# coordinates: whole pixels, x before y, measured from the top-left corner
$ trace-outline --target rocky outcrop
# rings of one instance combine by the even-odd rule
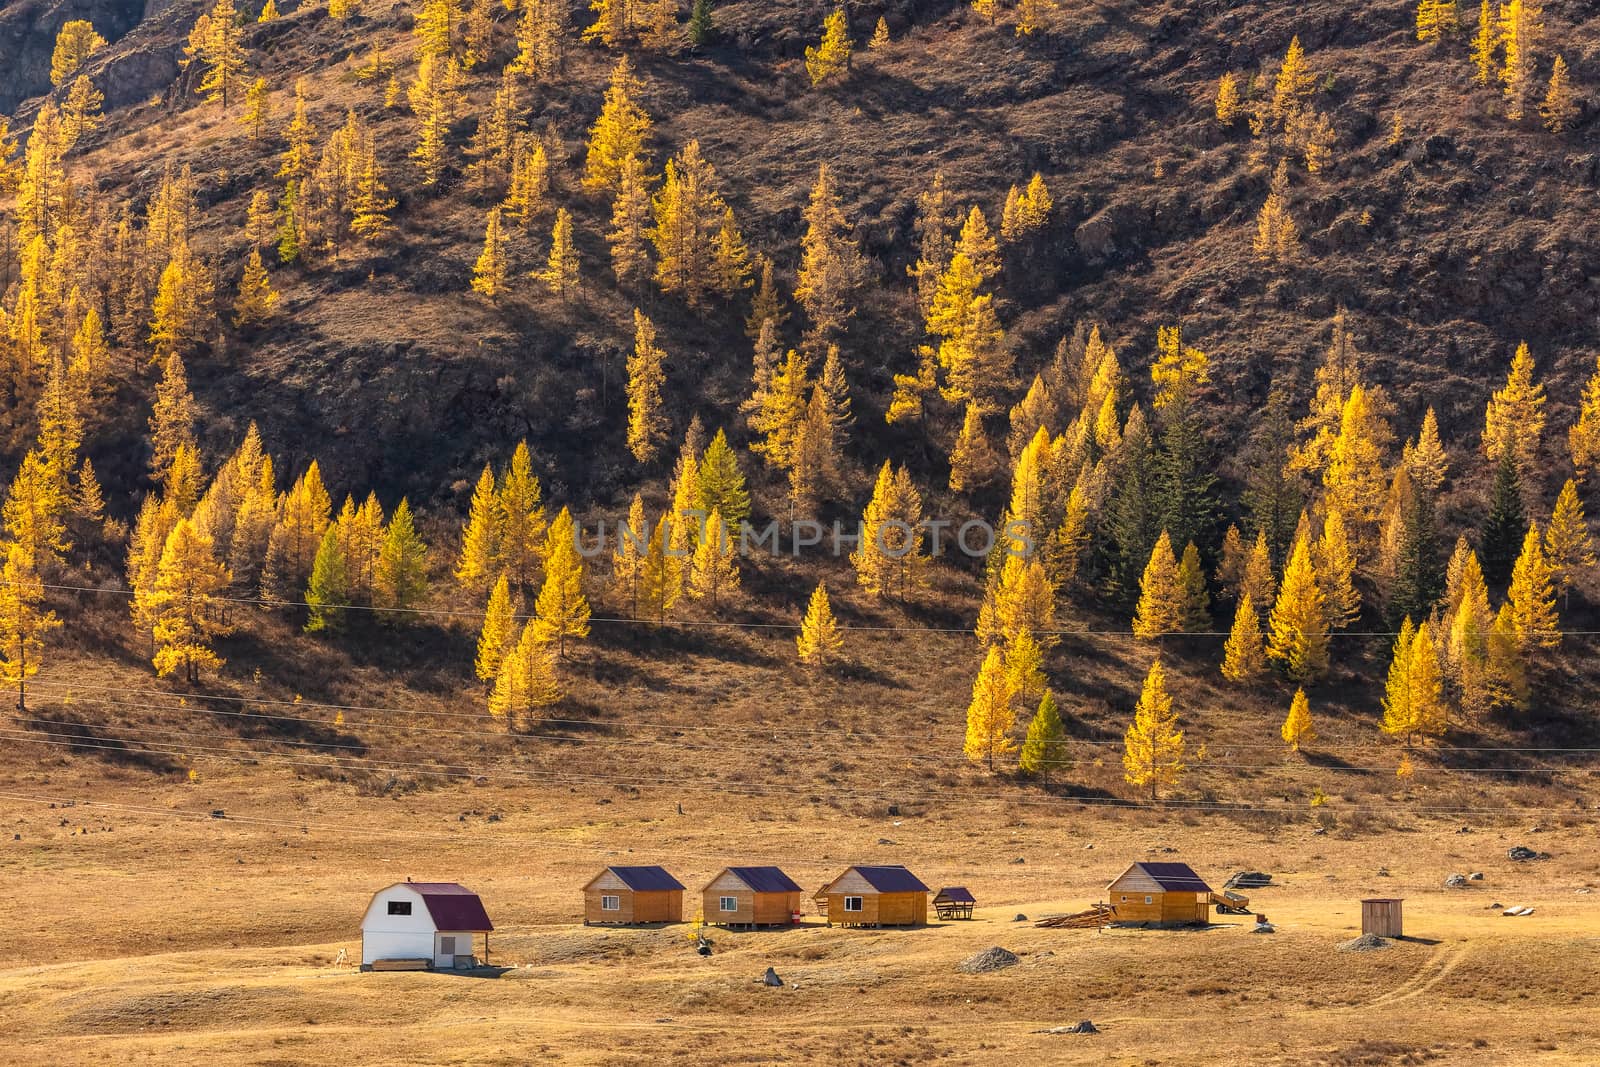
[[[24,0],[16,4],[0,6],[0,113],[11,114],[27,99],[50,91],[50,65],[56,36],[63,24],[74,19],[87,19],[107,41],[115,42],[140,23],[146,12],[146,0]]]

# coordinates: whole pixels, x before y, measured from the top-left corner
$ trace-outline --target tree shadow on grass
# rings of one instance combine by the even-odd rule
[[[87,756],[112,764],[143,769],[154,773],[171,775],[183,772],[185,767],[172,756],[164,752],[153,752],[131,747],[127,740],[110,735],[102,728],[85,722],[79,717],[56,711],[45,717],[22,716],[21,721],[26,729],[44,735],[53,743],[65,745],[72,754]]]

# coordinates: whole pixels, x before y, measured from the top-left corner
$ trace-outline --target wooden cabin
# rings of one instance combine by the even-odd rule
[[[942,888],[933,896],[933,903],[937,916],[942,920],[970,920],[973,916],[973,911],[976,901],[972,893],[966,887],[952,886]]]
[[[1402,907],[1402,898],[1366,898],[1361,900],[1362,933],[1394,938],[1403,937]]]
[[[1132,864],[1108,886],[1108,901],[1115,909],[1117,922],[1128,923],[1143,922],[1166,925],[1205,924],[1210,922],[1211,889],[1187,864],[1172,862],[1145,862]]]
[[[820,889],[814,899],[830,925],[851,926],[905,926],[926,924],[930,889],[903,866],[852,866]]]
[[[723,870],[704,887],[702,914],[705,923],[724,926],[771,926],[790,925],[798,921],[802,888],[776,866],[759,867],[730,867]]]
[[[683,885],[660,866],[608,866],[584,887],[584,924],[618,924],[675,923],[683,920]]]
[[[408,880],[377,891],[369,902],[361,925],[362,935],[361,965],[364,970],[467,969],[479,963],[474,951],[476,935],[483,934],[485,964],[488,958],[488,940],[493,927],[478,895],[456,883],[413,882]]]

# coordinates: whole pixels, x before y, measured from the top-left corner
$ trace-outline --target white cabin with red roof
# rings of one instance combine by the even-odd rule
[[[404,964],[413,964],[416,969],[465,969],[476,963],[475,943],[478,933],[483,935],[483,964],[488,962],[488,935],[493,929],[479,896],[457,883],[412,882],[408,880],[377,891],[371,899],[362,922],[362,964],[364,968],[403,969]]]

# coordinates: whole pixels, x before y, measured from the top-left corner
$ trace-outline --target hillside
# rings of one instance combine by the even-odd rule
[[[1600,448],[1599,14],[1586,5],[1507,6],[1478,81],[1472,8],[1434,41],[1418,40],[1418,5],[853,1],[834,14],[793,0],[635,1],[614,43],[583,33],[597,15],[563,0],[270,1],[0,0],[0,646],[0,674],[18,706],[0,725],[5,859],[48,929],[0,958],[1,1034],[36,1059],[317,1057],[521,1063],[532,1046],[574,1063],[868,1060],[867,1040],[892,1062],[1129,1061],[1367,1064],[1593,1062],[1588,980],[1562,976],[1593,940],[1592,881],[1600,590],[1588,518]],[[721,863],[784,863],[810,891],[845,862],[901,863],[980,893],[980,920],[910,933],[805,929],[727,943],[701,962],[672,930],[598,933],[577,926],[575,889],[597,863],[632,853],[708,879]],[[394,986],[478,1021],[401,1019],[340,962],[367,893],[410,875],[458,879],[493,895],[512,982]],[[1126,863],[1173,853],[1210,876],[1259,867],[1290,876],[1262,898],[1283,933],[1065,933],[1010,922],[1087,905]],[[1416,939],[1385,955],[1332,955],[1368,894],[1408,895]],[[672,508],[714,506],[778,537],[717,558],[709,539],[664,524]],[[747,1041],[748,985],[769,962],[801,975],[792,1013]],[[945,538],[902,563],[829,532],[887,518]],[[961,550],[953,530],[1023,522],[1030,549]],[[1019,980],[952,970],[992,942],[1025,950]],[[1084,1016],[1108,1023],[1104,1047],[1043,1033]],[[825,72],[825,18],[853,42],[848,65]],[[217,906],[180,931],[169,902],[202,893]],[[635,554],[617,536],[632,504],[646,526]],[[1301,691],[1315,727],[1296,735],[1285,719]],[[1293,1036],[1246,1024],[1266,1010],[1295,1021]],[[1488,901],[1538,906],[1538,918],[1502,918]],[[1473,870],[1485,885],[1444,891],[1445,875]],[[1525,842],[1549,860],[1505,859]]]

